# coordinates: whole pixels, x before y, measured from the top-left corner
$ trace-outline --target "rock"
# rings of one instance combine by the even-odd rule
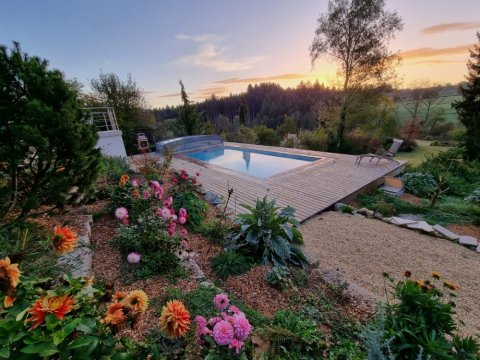
[[[407,214],[399,214],[398,217],[401,218],[414,221],[423,221],[424,219],[422,215],[418,214],[411,214],[405,213]]]
[[[434,231],[433,227],[426,222],[424,221],[420,221],[413,223],[405,225],[408,227],[408,228],[418,230],[429,233],[434,233],[435,229]]]
[[[411,220],[399,217],[392,217],[390,221],[390,223],[400,226],[404,226],[410,224],[414,224],[418,222],[419,221],[413,220]]]
[[[452,232],[446,228],[438,224],[437,224],[433,226],[433,229],[438,233],[444,237],[450,240],[458,240],[460,236]]]
[[[218,205],[222,203],[222,201],[220,197],[218,195],[211,191],[208,191],[205,196],[205,200],[211,204],[214,205]]]
[[[368,218],[374,218],[374,211],[372,210],[367,210],[366,215]]]
[[[199,286],[209,289],[211,289],[215,288],[215,286],[212,282],[208,281],[204,281],[200,283]]]
[[[335,203],[334,206],[335,211],[341,211],[342,207],[347,205],[339,202],[337,203]]]
[[[459,244],[460,244],[467,247],[477,248],[478,246],[478,240],[475,238],[471,236],[460,236],[459,239]]]
[[[374,212],[374,217],[378,219],[383,219],[383,214],[377,211],[378,212]]]
[[[476,249],[477,253],[480,253],[480,241],[477,246],[477,251]]]
[[[361,208],[357,210],[357,214],[358,214],[362,215],[367,216],[367,212],[370,211],[369,209],[365,208]]]

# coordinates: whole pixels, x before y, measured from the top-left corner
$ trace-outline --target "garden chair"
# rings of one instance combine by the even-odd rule
[[[389,161],[393,161],[397,163],[399,163],[397,160],[393,159],[393,158],[399,149],[403,142],[403,140],[394,138],[392,144],[388,150],[380,150],[382,151],[375,153],[377,154],[368,153],[370,154],[362,154],[357,156],[356,163],[358,165],[360,165],[360,162],[366,157],[370,157],[370,161],[371,163],[374,158],[378,159],[376,163],[377,166],[381,160],[385,159]]]
[[[382,187],[379,188],[384,191],[384,193],[391,195],[398,196],[404,194],[405,190],[405,186],[404,181],[398,178],[388,176],[384,177],[384,183]]]

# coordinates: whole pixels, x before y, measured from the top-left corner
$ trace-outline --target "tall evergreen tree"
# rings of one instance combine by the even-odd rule
[[[14,43],[14,47],[9,52],[5,46],[0,47],[0,223],[8,223],[24,220],[27,216],[47,211],[64,205],[89,189],[94,182],[98,173],[100,154],[96,148],[97,134],[95,128],[86,122],[81,110],[76,87],[64,80],[62,72],[48,69],[48,61],[22,53],[18,43]],[[71,192],[76,186],[76,193]]]
[[[239,119],[240,125],[246,125],[247,119],[248,109],[247,104],[245,98],[243,98],[240,106],[239,113]]]
[[[460,120],[466,128],[464,144],[467,150],[467,156],[471,159],[480,159],[480,45],[475,45],[473,50],[470,51],[470,58],[467,64],[468,70],[467,82],[464,86],[460,86],[460,91],[464,99],[452,103],[452,107],[457,110]],[[480,32],[477,32],[477,37],[480,43]]]
[[[187,135],[194,135],[203,134],[204,130],[204,125],[202,119],[203,113],[199,113],[197,110],[196,105],[191,103],[185,90],[184,83],[180,79],[179,83],[181,88],[181,96],[183,104],[178,111],[178,115],[176,123],[176,132],[180,134]]]

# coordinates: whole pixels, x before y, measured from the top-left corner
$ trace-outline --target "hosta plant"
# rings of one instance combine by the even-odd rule
[[[233,230],[229,235],[229,240],[227,245],[227,249],[235,251],[240,251],[250,255],[261,259],[262,263],[282,267],[288,266],[289,264],[305,267],[308,261],[299,246],[303,243],[303,236],[298,228],[299,224],[294,215],[295,209],[289,206],[282,209],[276,205],[276,200],[268,201],[266,196],[262,199],[257,199],[255,207],[246,205],[242,205],[250,211],[247,213],[238,215],[233,226]]]

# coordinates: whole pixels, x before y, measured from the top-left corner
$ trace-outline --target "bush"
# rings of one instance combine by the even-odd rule
[[[300,134],[300,142],[303,147],[309,150],[322,151],[327,151],[330,145],[331,140],[328,134],[325,129],[321,128],[314,131],[305,131]]]
[[[384,217],[390,217],[396,214],[396,209],[394,204],[389,203],[382,199],[377,204],[376,211],[380,212]]]
[[[275,146],[279,146],[281,142],[281,139],[279,135],[276,130],[268,128],[264,125],[258,125],[254,127],[254,130],[257,136],[258,142],[261,145]]]
[[[414,172],[404,174],[401,178],[405,183],[405,189],[407,192],[420,197],[428,198],[435,189],[437,187],[437,183],[433,177],[433,176],[427,173]]]
[[[394,280],[387,274],[384,274],[391,287],[394,300],[386,304],[383,312],[369,328],[366,332],[366,344],[369,354],[369,358],[385,359],[389,358],[414,359],[424,358],[439,359],[474,359],[478,358],[480,346],[473,338],[462,339],[455,334],[456,326],[453,317],[454,313],[453,292],[458,288],[453,282],[440,280],[440,275],[433,273],[434,280],[412,280],[410,272],[405,272],[406,279],[395,284]]]
[[[5,46],[0,46],[0,156],[2,163],[0,169],[0,222],[8,216],[8,222],[23,221],[27,216],[46,211],[45,207],[39,210],[42,205],[48,205],[49,209],[62,208],[65,204],[74,202],[90,191],[97,177],[100,163],[100,151],[95,148],[97,139],[96,129],[86,121],[78,100],[78,91],[66,81],[59,70],[49,70],[47,60],[29,56],[21,52],[20,46],[16,42],[14,47],[9,53]],[[76,192],[71,191],[75,186]]]
[[[144,279],[159,274],[165,274],[174,272],[179,270],[180,265],[179,260],[176,254],[180,246],[180,237],[176,235],[170,236],[167,232],[165,222],[154,216],[144,218],[141,223],[128,226],[122,225],[119,230],[116,238],[112,241],[112,245],[116,247],[120,250],[125,265],[125,269],[135,277]],[[141,257],[139,263],[129,264],[125,264],[127,257],[131,253],[137,253]]]
[[[299,222],[294,218],[295,209],[291,207],[287,207],[280,210],[276,205],[276,200],[268,201],[266,195],[262,200],[257,199],[255,207],[245,205],[241,205],[250,211],[248,213],[238,215],[234,223],[232,232],[229,235],[227,249],[235,251],[242,251],[249,255],[262,260],[263,265],[271,263],[275,266],[281,267],[285,267],[291,264],[299,266],[306,266],[307,263],[306,258],[299,246],[303,243],[303,236],[298,228]]]
[[[467,196],[464,200],[468,202],[477,203],[475,204],[480,204],[480,188],[479,188],[475,190],[474,191],[471,195]]]
[[[238,142],[243,143],[255,144],[257,141],[257,134],[254,129],[248,127],[244,125],[241,125],[238,132],[230,137],[230,141]]]
[[[212,269],[218,276],[225,279],[229,276],[241,275],[249,271],[252,267],[253,263],[252,259],[244,255],[232,252],[224,252],[220,254],[215,256],[210,259]]]
[[[406,152],[410,152],[414,150],[417,146],[417,144],[415,140],[413,139],[404,139],[404,140],[400,148],[400,151]]]
[[[195,230],[204,236],[210,241],[221,246],[225,246],[225,241],[228,234],[231,230],[231,223],[226,219],[217,218],[210,221],[205,221],[200,224]]]
[[[343,213],[353,214],[355,210],[355,208],[349,205],[343,205],[340,207],[340,211]]]
[[[383,147],[384,141],[375,135],[369,134],[364,133],[358,130],[355,130],[345,135],[345,146],[347,151],[352,154],[368,153],[375,152]]]
[[[199,227],[204,220],[207,214],[208,206],[206,202],[201,199],[196,195],[190,191],[177,194],[174,198],[173,208],[178,209],[182,208],[186,209],[188,216],[188,226],[194,228]]]

